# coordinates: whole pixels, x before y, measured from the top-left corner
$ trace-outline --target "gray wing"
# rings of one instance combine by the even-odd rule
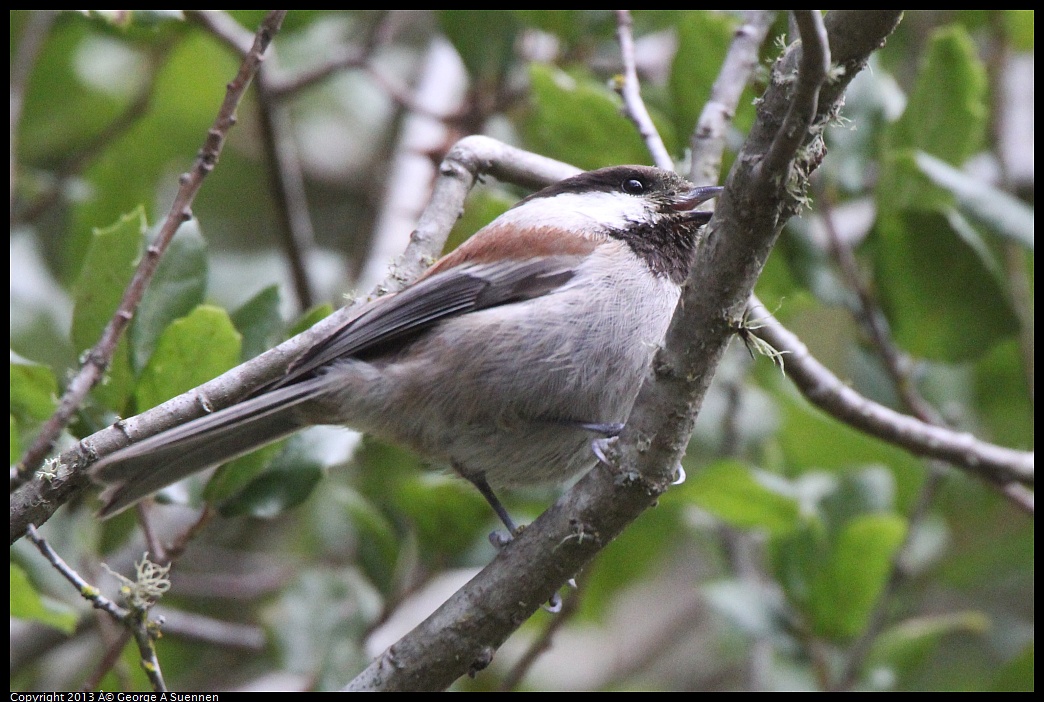
[[[459,267],[424,279],[399,293],[375,300],[366,310],[294,361],[284,377],[260,389],[261,393],[293,383],[337,359],[360,356],[416,336],[443,319],[478,310],[541,296],[559,287],[572,278],[580,256],[552,256],[527,260]]]

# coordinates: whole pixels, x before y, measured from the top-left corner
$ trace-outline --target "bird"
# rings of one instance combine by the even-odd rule
[[[583,172],[528,195],[433,265],[409,287],[373,300],[293,361],[283,376],[256,389],[229,406],[136,442],[99,459],[90,469],[91,478],[103,485],[101,517],[112,516],[156,491],[194,473],[225,462],[312,425],[342,424],[410,449],[432,463],[447,466],[476,487],[511,533],[516,526],[496,495],[496,490],[562,482],[593,467],[598,458],[592,442],[616,436],[623,428],[655,352],[663,341],[710,213],[696,208],[722,192],[718,186],[697,187],[671,171],[629,164]]]

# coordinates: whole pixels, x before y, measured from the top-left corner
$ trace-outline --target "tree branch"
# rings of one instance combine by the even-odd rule
[[[932,425],[873,402],[847,386],[809,353],[807,347],[792,333],[779,324],[757,299],[751,296],[750,315],[760,326],[753,332],[778,350],[786,352],[786,372],[808,400],[832,416],[862,431],[902,447],[915,454],[943,460],[991,483],[1004,484],[1012,482],[1032,485],[1034,478],[1034,454],[1001,447],[979,440],[971,435]]]
[[[793,159],[796,151],[806,139],[809,127],[816,116],[820,89],[827,77],[830,67],[830,52],[823,20],[818,10],[794,10],[792,15],[800,33],[801,41],[800,60],[796,75],[796,85],[783,123],[776,133],[768,153],[761,166],[769,173],[778,174],[785,170]],[[787,81],[795,79],[792,73],[782,73],[777,79]]]
[[[155,622],[148,621],[148,613],[151,603],[137,603],[128,609],[122,607],[100,593],[99,589],[91,585],[64,561],[38,533],[34,526],[28,525],[26,532],[26,536],[59,573],[77,589],[81,596],[91,602],[94,607],[103,611],[128,630],[138,645],[142,667],[152,684],[154,690],[159,693],[167,690],[155,649],[154,640],[158,634]]]
[[[718,182],[727,130],[733,119],[741,96],[758,64],[759,50],[775,17],[775,11],[745,11],[743,24],[737,29],[716,79],[690,139],[691,157],[689,180],[698,185]]]
[[[629,10],[617,10],[617,34],[621,50],[621,57],[624,69],[619,91],[625,106],[625,113],[635,125],[653,159],[654,164],[663,170],[673,170],[674,163],[663,142],[640,95],[640,86],[636,66],[634,41],[632,31],[632,20]]]
[[[754,168],[765,158],[780,123],[773,115],[782,113],[792,96],[789,84],[774,82],[764,97],[754,133],[737,160],[703,248],[668,335],[667,348],[658,354],[645,384],[614,454],[618,468],[600,463],[500,552],[496,559],[419,626],[380,656],[347,687],[352,690],[414,690],[443,689],[464,672],[475,671],[488,663],[495,649],[561,585],[666,491],[691,432],[696,412],[711,376],[735,327],[729,320],[738,317],[787,214],[797,203],[770,169]],[[827,113],[838,106],[821,101],[813,129],[800,143],[804,159],[808,157],[807,143],[818,138]],[[881,44],[899,19],[895,12],[861,57],[852,54],[853,63],[864,64],[873,48]],[[849,32],[848,24],[882,27],[881,23],[863,21],[855,11],[838,18],[838,31]],[[783,66],[800,58],[800,47],[790,47]],[[835,100],[855,72],[841,76]],[[789,162],[778,166],[789,171]]]

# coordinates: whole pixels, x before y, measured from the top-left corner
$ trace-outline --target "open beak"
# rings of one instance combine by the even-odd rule
[[[694,188],[680,197],[669,206],[674,210],[680,212],[690,212],[689,218],[703,225],[711,220],[712,212],[694,211],[697,206],[718,196],[724,188],[720,186],[706,186]]]
[[[724,188],[718,185],[710,185],[700,188],[694,188],[680,197],[670,205],[670,209],[679,212],[689,212],[718,196]],[[706,214],[709,221],[711,217],[711,212],[692,212],[693,215],[701,215]]]

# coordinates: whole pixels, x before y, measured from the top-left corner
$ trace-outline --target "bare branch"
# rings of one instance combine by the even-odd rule
[[[730,188],[757,198],[758,205],[749,208],[726,191],[704,247],[668,335],[667,349],[658,354],[613,456],[615,467],[600,463],[500,552],[496,559],[417,628],[386,651],[348,686],[353,690],[402,690],[443,689],[462,673],[476,670],[487,664],[496,648],[562,584],[665,492],[689,438],[699,404],[734,328],[722,310],[741,311],[794,198],[776,184],[772,193],[757,192],[762,179],[751,166],[762,161],[773,139],[774,113],[762,112],[755,130],[759,138],[746,145],[730,178]],[[870,23],[884,32],[868,42],[863,57],[852,55],[853,66],[865,62],[873,48],[880,45],[899,19],[894,13],[890,23]],[[771,85],[762,104],[774,107],[788,104],[790,85]],[[840,24],[861,22],[857,12],[839,19]],[[837,80],[842,90],[852,74]],[[825,104],[819,112],[835,110],[835,104]]]
[[[722,156],[728,127],[734,117],[740,98],[758,63],[758,53],[775,16],[775,11],[745,11],[743,24],[737,30],[712,88],[710,96],[703,108],[690,140],[691,152],[691,162],[688,178],[697,185],[719,183]]]
[[[756,298],[751,297],[751,316],[759,320],[760,327],[754,332],[778,350],[787,352],[786,361],[787,374],[795,383],[808,400],[834,417],[862,431],[904,448],[912,453],[945,461],[989,482],[998,484],[1017,483],[1032,485],[1034,478],[1034,453],[1008,449],[981,441],[970,435],[931,425],[873,402],[851,389],[812,356],[805,345],[793,334],[780,325]]]
[[[280,223],[279,229],[285,253],[289,263],[299,308],[302,312],[312,307],[316,300],[312,282],[308,273],[307,262],[308,256],[315,248],[315,237],[306,196],[303,171],[286,107],[273,97],[267,68],[262,70],[257,82],[262,142],[271,165],[269,169],[269,182]]]
[[[619,91],[624,101],[626,115],[632,120],[657,166],[666,170],[673,170],[674,164],[661,138],[641,97],[639,81],[636,66],[634,41],[632,33],[632,20],[629,10],[617,10],[617,34],[621,49],[621,55],[624,71]]]
[[[826,79],[830,68],[830,52],[823,20],[818,10],[793,10],[793,17],[798,27],[801,39],[799,67],[796,76],[784,72],[778,80],[794,80],[796,86],[791,96],[787,113],[782,125],[778,130],[762,166],[767,176],[786,178],[785,172],[798,148],[804,143],[809,127],[817,114],[820,87]]]
[[[138,645],[143,669],[150,680],[155,691],[167,691],[154,645],[154,640],[157,631],[155,622],[148,621],[148,607],[135,606],[131,609],[123,608],[102,594],[85,580],[61,558],[39,534],[34,526],[30,524],[26,531],[26,536],[61,575],[77,589],[81,596],[91,602],[94,607],[104,612],[129,630]]]

